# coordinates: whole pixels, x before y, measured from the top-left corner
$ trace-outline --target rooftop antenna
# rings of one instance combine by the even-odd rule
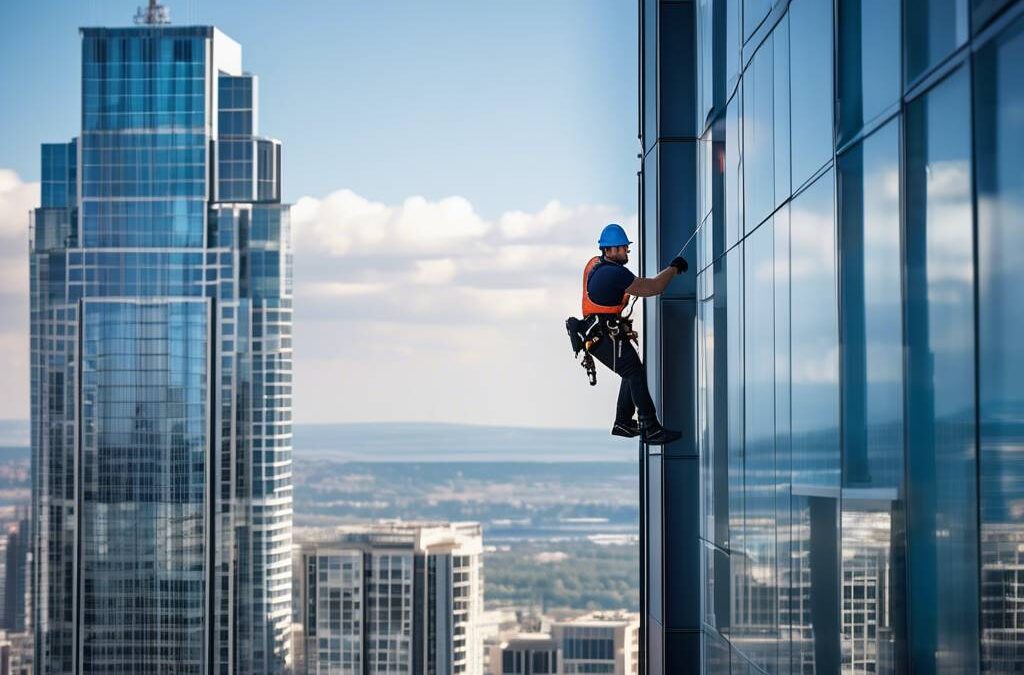
[[[138,25],[165,25],[170,23],[169,12],[167,8],[156,0],[149,0],[147,8],[139,7],[134,18],[134,23]]]

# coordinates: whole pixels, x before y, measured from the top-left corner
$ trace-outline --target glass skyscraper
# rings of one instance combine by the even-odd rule
[[[688,440],[643,453],[644,640],[647,673],[1020,673],[1024,655],[1024,168],[1024,2],[1008,0],[641,0],[641,259],[647,274],[664,267],[694,233],[687,255],[695,272],[646,307],[646,365],[668,425],[687,430]]]
[[[241,46],[213,27],[172,27],[154,5],[135,28],[82,28],[82,102],[80,135],[68,143],[42,145],[42,205],[33,212],[31,234],[31,351],[34,542],[32,589],[37,673],[283,673],[289,662],[291,602],[291,264],[288,206],[281,204],[280,143],[257,135],[257,77],[242,71]]]

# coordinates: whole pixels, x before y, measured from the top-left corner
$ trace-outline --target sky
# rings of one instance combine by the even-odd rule
[[[526,426],[609,427],[619,378],[601,371],[597,389],[590,388],[569,350],[563,319],[579,311],[580,274],[603,224],[615,221],[636,230],[637,112],[636,3],[619,0],[399,1],[167,0],[173,24],[214,24],[243,45],[243,67],[259,76],[259,131],[284,143],[283,195],[293,206],[295,258],[295,420],[301,422],[429,421]],[[0,392],[0,418],[28,417],[27,211],[38,204],[39,143],[66,140],[79,132],[80,26],[128,25],[139,1],[107,0],[0,2],[0,348],[0,365],[10,381]]]

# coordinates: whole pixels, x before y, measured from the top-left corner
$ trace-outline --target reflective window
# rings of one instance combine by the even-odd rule
[[[790,275],[789,204],[782,206],[773,217],[773,277],[774,345],[775,419],[776,520],[777,572],[776,579],[779,601],[779,628],[781,640],[779,646],[777,667],[772,672],[787,673],[792,671],[789,637],[793,614],[787,610],[793,597],[792,572],[793,548],[791,507],[792,495],[790,412]]]
[[[838,66],[839,140],[844,141],[853,137],[863,126],[900,99],[900,2],[896,0],[840,0],[839,5],[839,24],[843,27],[839,32]]]
[[[726,100],[735,88],[739,76],[742,42],[742,31],[740,14],[741,2],[725,2],[726,28],[725,42],[726,66]]]
[[[839,179],[842,209],[840,221],[842,265],[843,407],[844,443],[844,485],[896,488],[901,484],[903,460],[902,307],[900,260],[899,177],[899,145],[898,122],[892,121],[839,159]]]
[[[102,673],[126,669],[123,654],[132,654],[132,664],[147,663],[163,658],[173,659],[186,672],[199,672],[203,657],[206,607],[205,502],[209,420],[208,309],[205,300],[172,302],[84,302],[82,350],[82,465],[80,550],[83,600],[82,654],[91,667]],[[174,608],[177,615],[157,632],[139,631],[136,625],[141,616],[158,623],[158,614],[144,614],[124,589],[144,589],[154,608]],[[139,559],[177,561],[172,565],[142,565]]]
[[[701,460],[701,485],[702,501],[701,536],[710,541],[715,541],[715,494],[716,480],[714,458],[713,436],[711,422],[714,418],[714,364],[713,299],[701,300],[698,306],[698,329],[697,418],[698,444]],[[711,275],[710,270],[700,274],[702,278]]]
[[[714,452],[713,462],[714,466],[714,543],[728,549],[730,536],[731,482],[733,475],[730,470],[729,427],[729,383],[734,377],[731,373],[729,363],[739,357],[731,352],[736,350],[728,338],[733,312],[727,294],[728,277],[726,259],[723,255],[713,265],[713,276],[716,292],[713,298],[713,321],[714,345],[712,401],[709,407],[715,413],[711,429]]]
[[[839,159],[843,363],[842,367],[843,397],[842,604],[842,656],[844,672],[900,673],[905,671],[905,577],[901,562],[905,559],[903,477],[903,360],[899,196],[899,146],[898,121],[892,121]]]
[[[791,381],[793,476],[794,484],[839,487],[839,334],[837,313],[833,176],[830,170],[792,201],[791,208]]]
[[[791,151],[790,146],[790,74],[789,17],[788,12],[776,26],[772,36],[773,52],[773,115],[774,137],[774,176],[775,204],[780,204],[789,198],[792,192],[790,170]]]
[[[662,455],[649,455],[648,460],[646,525],[648,550],[647,593],[647,610],[650,616],[661,623],[663,616],[663,560],[664,538],[662,519],[663,498],[662,491]]]
[[[970,85],[967,68],[962,68],[908,106],[906,116],[906,218],[907,442],[909,550],[910,647],[916,673],[975,672],[978,667],[978,617],[976,465],[975,460],[974,283],[971,188]]]
[[[744,31],[745,37],[750,37],[752,33],[756,30],[767,15],[771,8],[772,0],[743,0],[743,13]]]
[[[697,31],[698,85],[697,89],[698,105],[697,132],[702,132],[708,116],[714,104],[713,98],[714,94],[714,28],[714,5],[713,0],[698,0],[697,7]]]
[[[911,82],[920,75],[938,63],[966,41],[968,37],[968,0],[905,0],[904,22],[905,70],[907,83]]]
[[[744,490],[746,567],[737,598],[736,607],[732,615],[733,640],[757,665],[766,668],[774,661],[778,634],[776,572],[774,379],[773,253],[774,241],[770,220],[751,234],[744,242],[744,300],[743,403],[744,421]]]
[[[726,217],[728,206],[727,194],[735,194],[727,191],[726,179],[729,154],[727,150],[727,140],[731,142],[732,138],[727,139],[726,115],[719,115],[712,124],[712,156],[711,197],[713,206],[711,220],[710,242],[705,244],[705,248],[711,252],[708,262],[719,257],[726,251]]]
[[[1020,294],[1024,286],[1024,173],[1020,166],[1024,143],[1024,48],[1024,23],[1019,22],[975,56],[975,130],[977,163],[979,376],[981,439],[980,455],[982,655],[984,671],[1011,672],[1024,662],[1024,624],[1020,620],[1020,570],[1024,557],[1024,516],[1019,508],[1024,499],[1024,316]]]
[[[742,256],[743,245],[739,244],[725,255],[725,284],[716,285],[717,297],[725,303],[726,324],[722,333],[726,343],[725,365],[726,385],[722,389],[725,396],[724,416],[725,428],[720,437],[727,447],[728,516],[728,537],[727,546],[731,551],[729,558],[730,615],[737,610],[737,597],[747,597],[747,561],[745,551],[745,490],[744,485],[742,357],[743,342]],[[733,614],[730,618],[730,632],[735,622],[744,623]]]
[[[737,95],[729,104],[726,111],[725,138],[725,177],[724,181],[725,221],[725,241],[722,250],[728,249],[742,237],[742,215],[743,211],[742,184],[741,125],[741,96]]]
[[[694,97],[696,81],[694,40],[695,20],[693,4],[659,3],[659,8],[658,91],[658,135],[664,137],[693,136],[697,125],[694,121],[698,111]]]
[[[643,39],[642,71],[643,75],[643,107],[642,132],[645,149],[650,149],[655,143],[657,135],[657,21],[659,4],[658,0],[645,0],[642,5],[642,18],[644,26]]]
[[[773,41],[769,38],[758,50],[748,67],[742,81],[743,103],[743,147],[745,232],[750,232],[760,224],[774,209],[775,200],[773,175],[774,169],[773,144],[774,139],[773,112]]]
[[[800,36],[790,42],[792,128],[799,131],[792,135],[792,180],[794,187],[802,185],[833,156],[832,36],[832,3],[818,0],[794,0],[790,6],[790,28],[792,36]]]
[[[792,502],[792,547],[789,582],[786,586],[788,595],[782,605],[787,615],[786,621],[790,626],[791,643],[790,647],[791,669],[781,669],[780,673],[840,673],[840,630],[839,599],[840,595],[838,545],[840,526],[837,504],[838,500],[832,497],[808,494],[806,489],[795,487]]]
[[[744,502],[743,397],[743,243],[728,252],[725,258],[726,283],[716,287],[718,297],[725,303],[727,319],[724,334],[726,341],[725,365],[726,369],[726,406],[724,410],[728,426],[722,436],[728,447],[728,494],[729,534],[728,547],[735,552],[742,552],[744,548]],[[733,557],[733,574],[742,577],[743,561]]]
[[[659,246],[658,226],[660,222],[659,215],[658,192],[660,172],[659,158],[661,145],[655,145],[645,159],[643,165],[643,210],[642,217],[643,237],[642,258],[639,263],[641,275],[653,276],[660,271],[658,256]],[[661,391],[662,365],[658,337],[661,324],[661,303],[656,300],[643,302],[644,308],[644,361],[648,369],[651,394],[659,410],[661,410]]]

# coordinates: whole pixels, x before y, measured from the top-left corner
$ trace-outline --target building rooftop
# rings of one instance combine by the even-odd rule
[[[576,617],[562,621],[556,622],[560,624],[606,626],[610,624],[620,624],[639,623],[640,617],[639,613],[620,610],[614,610],[610,611],[598,611],[592,612]]]
[[[469,547],[475,553],[482,553],[482,526],[476,522],[413,521],[383,520],[372,523],[342,525],[330,528],[307,529],[296,533],[295,542],[305,548],[322,548],[329,547],[348,548],[359,547],[408,549],[419,551],[453,548],[465,549]]]

